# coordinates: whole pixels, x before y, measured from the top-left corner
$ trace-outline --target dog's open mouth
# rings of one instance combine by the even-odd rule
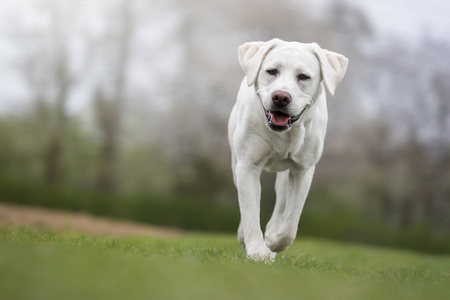
[[[289,130],[292,124],[299,119],[302,114],[306,108],[305,106],[305,108],[299,115],[295,116],[291,116],[284,113],[280,111],[269,111],[265,110],[265,112],[267,119],[267,126],[271,129],[275,131],[282,131]]]

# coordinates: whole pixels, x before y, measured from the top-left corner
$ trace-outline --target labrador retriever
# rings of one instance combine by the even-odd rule
[[[237,101],[229,117],[228,132],[232,155],[232,167],[234,183],[237,188],[241,220],[238,230],[238,239],[245,250],[249,258],[255,260],[273,261],[276,253],[287,249],[296,237],[300,217],[312,180],[316,165],[321,157],[328,120],[325,87],[333,96],[337,86],[342,79],[346,71],[348,59],[342,55],[321,48],[316,43],[308,44],[293,42],[286,42],[279,39],[274,39],[267,42],[256,42],[246,43],[239,47],[239,62],[246,76],[242,82],[237,97]],[[276,201],[273,213],[263,236],[260,224],[260,201],[261,189],[259,178],[263,169],[270,172],[277,172],[275,185]]]

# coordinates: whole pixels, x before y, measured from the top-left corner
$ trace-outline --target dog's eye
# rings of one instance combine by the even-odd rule
[[[297,76],[298,80],[305,80],[310,79],[310,76],[309,76],[305,74],[301,74]]]
[[[273,76],[277,75],[279,73],[277,69],[269,69],[268,71],[267,69],[267,73]]]

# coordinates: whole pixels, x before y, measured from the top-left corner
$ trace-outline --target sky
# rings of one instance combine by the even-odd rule
[[[376,31],[379,36],[390,35],[401,36],[412,41],[416,41],[424,35],[440,39],[444,39],[450,42],[450,1],[446,0],[345,0],[350,3],[362,8],[371,20]],[[322,2],[329,3],[334,0],[319,0]]]

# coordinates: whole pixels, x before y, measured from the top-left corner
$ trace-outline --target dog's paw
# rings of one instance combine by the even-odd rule
[[[282,233],[267,235],[265,239],[265,242],[268,248],[272,251],[276,252],[280,252],[285,250],[292,244],[295,239],[295,234],[287,232]]]
[[[264,246],[265,247],[253,248],[248,248],[247,251],[247,257],[252,260],[257,262],[262,261],[266,262],[267,263],[271,263],[275,261],[275,258],[276,254],[266,247]]]

